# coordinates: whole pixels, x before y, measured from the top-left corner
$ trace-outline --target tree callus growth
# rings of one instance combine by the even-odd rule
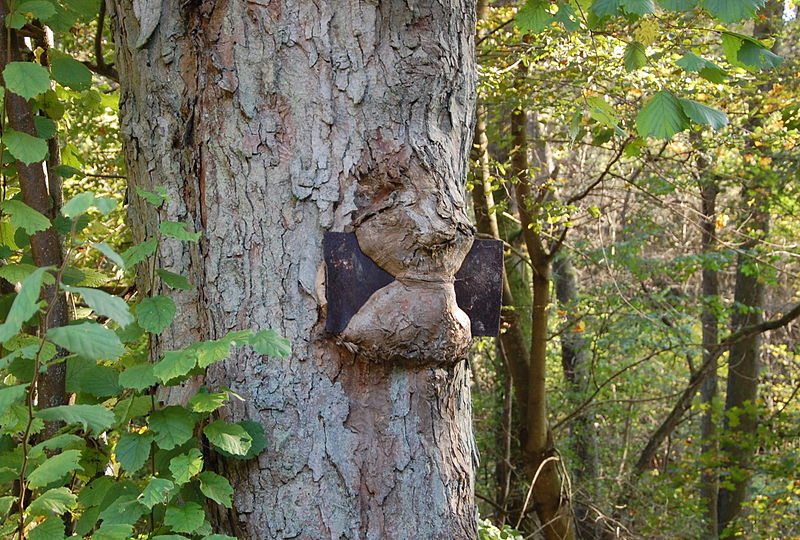
[[[374,293],[350,321],[342,336],[344,342],[356,346],[358,353],[373,361],[409,364],[418,366],[452,364],[464,358],[471,344],[470,319],[457,305],[453,279],[473,243],[472,231],[460,200],[457,204],[443,197],[431,174],[419,165],[402,168],[395,188],[382,200],[374,201],[369,214],[356,228],[356,234],[361,250],[386,271],[395,277],[394,281]]]

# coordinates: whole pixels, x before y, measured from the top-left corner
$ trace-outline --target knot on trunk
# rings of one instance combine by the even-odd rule
[[[361,251],[396,280],[375,292],[351,319],[341,336],[341,341],[356,348],[358,353],[373,361],[383,363],[400,363],[414,366],[453,365],[465,357],[471,345],[470,318],[458,307],[454,286],[454,277],[472,246],[473,232],[462,209],[456,207],[423,181],[414,186],[399,189],[388,196],[381,208],[356,225],[355,233]]]

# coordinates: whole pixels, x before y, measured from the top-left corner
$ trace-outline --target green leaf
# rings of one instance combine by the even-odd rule
[[[204,368],[214,363],[227,359],[230,355],[230,350],[232,343],[230,339],[225,338],[217,340],[194,343],[191,347],[197,358],[197,364],[199,368]]]
[[[94,540],[128,540],[135,537],[133,536],[134,528],[132,525],[119,523],[115,524],[109,524],[103,523],[99,529],[93,533],[91,539]]]
[[[147,508],[137,500],[136,495],[130,494],[126,494],[119,497],[115,500],[104,510],[99,514],[99,518],[103,520],[105,524],[133,524],[146,512]]]
[[[143,299],[136,309],[139,326],[146,331],[156,334],[163,332],[171,323],[176,313],[176,307],[173,300],[164,296],[158,295],[158,296]]]
[[[137,186],[136,189],[137,194],[144,199],[149,203],[154,206],[158,207],[163,203],[170,200],[170,199],[167,195],[166,189],[162,186],[155,187],[156,193],[151,192],[143,189]]]
[[[4,496],[0,498],[0,517],[4,517],[10,510],[12,506],[16,501],[18,497],[12,496]]]
[[[95,197],[94,205],[100,213],[101,212],[104,216],[108,216],[118,206],[119,202],[116,198],[110,197]]]
[[[51,64],[51,72],[53,79],[63,86],[78,91],[86,90],[91,87],[92,79],[92,73],[84,64],[70,57],[61,57],[53,60]]]
[[[626,72],[632,72],[646,65],[647,61],[647,56],[645,52],[645,47],[640,43],[634,41],[629,43],[626,47],[624,55],[624,65]]]
[[[28,19],[23,15],[17,12],[12,12],[6,16],[5,22],[5,26],[11,29],[18,30],[24,27],[28,23]]]
[[[47,230],[52,225],[46,217],[23,202],[13,199],[0,202],[0,208],[9,215],[12,226],[24,229],[27,234],[33,234],[37,232]]]
[[[192,411],[200,413],[212,412],[224,405],[228,399],[228,394],[224,392],[216,393],[209,393],[206,391],[200,391],[189,400],[188,404],[192,410]]]
[[[149,240],[133,246],[125,251],[122,255],[122,257],[125,262],[125,268],[128,269],[145,260],[149,256],[153,254],[158,246],[158,241],[155,237]]]
[[[11,263],[1,266],[0,267],[0,276],[13,284],[22,283],[39,268],[31,264],[19,263]],[[43,284],[54,284],[55,280],[51,273],[45,273],[43,279]]]
[[[22,326],[34,315],[39,311],[39,297],[44,276],[48,268],[37,268],[23,283],[19,292],[15,298],[4,323],[0,324],[0,343],[4,343],[20,332]]]
[[[188,231],[186,223],[169,221],[160,222],[159,230],[163,235],[182,241],[197,242],[201,236],[202,232],[197,232],[193,233]]]
[[[38,137],[44,139],[51,139],[57,134],[57,126],[55,122],[49,118],[41,116],[35,116],[34,118],[35,130]]]
[[[514,20],[517,27],[524,32],[533,33],[538,33],[544,30],[548,25],[554,21],[554,17],[549,11],[550,3],[546,0],[527,0],[525,4],[519,9]]]
[[[69,351],[78,355],[95,360],[115,360],[125,352],[124,347],[115,333],[101,325],[93,322],[87,322],[81,324],[49,329],[46,335],[47,339]]]
[[[693,100],[680,98],[682,108],[686,115],[693,121],[700,124],[705,124],[710,126],[715,130],[723,129],[728,123],[728,116],[723,112]]]
[[[69,218],[75,218],[86,212],[94,204],[95,196],[93,192],[87,191],[88,192],[83,192],[70,199],[67,203],[65,203],[61,210],[61,214]]]
[[[634,14],[642,16],[643,15],[655,13],[655,5],[654,0],[619,0],[620,5],[625,12],[629,14]]]
[[[19,3],[15,11],[19,13],[29,15],[31,18],[38,19],[45,21],[56,14],[56,8],[51,2],[43,0],[30,0]]]
[[[203,540],[238,540],[234,537],[220,534],[213,534],[211,535],[205,536],[201,539]]]
[[[112,412],[102,405],[76,404],[74,405],[66,405],[47,408],[35,412],[35,416],[47,421],[63,421],[68,424],[82,424],[84,430],[99,435],[114,424],[115,418]]]
[[[166,285],[172,288],[184,290],[191,290],[195,288],[184,276],[161,269],[157,269],[156,273]]]
[[[589,113],[590,117],[604,125],[614,128],[614,132],[620,136],[625,136],[626,132],[619,126],[615,109],[601,97],[597,96],[591,96],[585,99],[589,107]]]
[[[64,178],[72,178],[73,176],[81,174],[80,170],[70,166],[61,164],[54,167],[54,172],[58,175]]]
[[[642,108],[636,117],[637,132],[643,137],[651,137],[661,139],[668,139],[677,133],[689,128],[689,122],[677,98],[668,91],[659,91]]]
[[[272,329],[257,331],[249,338],[248,342],[259,354],[277,357],[287,357],[291,355],[291,343],[288,339],[284,338]]]
[[[50,88],[50,77],[47,69],[38,64],[31,62],[10,62],[3,71],[3,78],[5,82],[5,87],[12,92],[26,99],[30,99],[49,90]]]
[[[93,244],[93,247],[97,249],[108,259],[120,268],[125,269],[126,267],[125,263],[122,257],[107,244],[103,242]]]
[[[232,502],[231,498],[233,494],[233,490],[227,479],[211,471],[205,471],[199,474],[198,478],[200,482],[200,490],[205,496],[228,508],[232,508]]]
[[[83,470],[79,463],[82,453],[78,450],[68,450],[51,457],[46,460],[30,473],[28,477],[29,487],[32,489],[44,486],[56,481],[64,477],[68,474],[76,470]]]
[[[27,536],[28,540],[63,540],[65,537],[65,526],[60,516],[54,516],[48,518],[39,524],[33,529],[29,531]]]
[[[143,467],[149,457],[154,437],[153,433],[132,433],[128,432],[122,434],[116,445],[115,450],[116,459],[125,470],[130,473],[134,473]]]
[[[45,440],[39,443],[30,449],[29,455],[35,457],[43,455],[45,449],[53,450],[60,449],[72,444],[81,443],[85,440],[73,434],[61,434]]]
[[[5,133],[2,138],[2,141],[14,157],[21,162],[27,165],[34,163],[43,161],[47,155],[48,149],[48,145],[46,140],[25,133],[12,130],[7,128]]]
[[[153,365],[148,363],[135,365],[128,368],[119,375],[119,383],[126,388],[131,388],[140,391],[156,384],[158,380],[153,373]]]
[[[191,412],[184,408],[179,406],[170,406],[153,412],[150,416],[149,428],[156,433],[155,441],[158,446],[165,450],[170,450],[188,441],[192,436],[195,423],[195,420]]]
[[[250,448],[246,454],[242,456],[231,454],[223,451],[219,451],[224,455],[235,459],[246,460],[252,459],[257,456],[266,448],[267,442],[263,426],[257,422],[244,420],[236,423],[240,426],[252,437],[252,443]]]
[[[195,368],[197,361],[196,357],[192,352],[184,350],[165,352],[162,360],[153,365],[153,373],[162,383],[166,383],[170,380],[188,375],[191,370]]]
[[[594,0],[590,9],[596,16],[600,18],[608,16],[613,16],[622,15],[621,8],[618,0]]]
[[[203,431],[206,436],[211,443],[218,448],[233,455],[241,456],[246,455],[252,444],[252,437],[242,426],[225,422],[221,420],[217,420],[207,425]]]
[[[698,3],[698,0],[658,0],[658,4],[665,10],[670,11],[687,11],[695,9]]]
[[[99,289],[78,287],[71,287],[65,286],[64,289],[74,294],[80,294],[88,305],[91,308],[99,315],[107,317],[115,321],[123,328],[135,321],[129,310],[127,303],[121,298],[109,294]]]
[[[28,384],[18,384],[20,385],[10,386],[4,388],[0,388],[0,417],[6,414],[12,405],[17,402],[22,401],[27,394],[27,390]]]
[[[556,22],[560,22],[564,26],[565,30],[572,32],[580,29],[581,24],[580,19],[571,4],[564,2],[558,4],[558,10],[554,18]]]
[[[702,0],[703,7],[711,14],[725,24],[740,22],[742,19],[754,17],[757,10],[765,5],[765,0]]]
[[[76,393],[81,392],[97,397],[105,397],[116,396],[121,390],[118,380],[118,372],[111,367],[97,364],[94,360],[80,357],[72,357],[67,360],[67,370],[66,391]]]
[[[191,478],[201,472],[203,467],[203,458],[201,452],[196,448],[192,448],[187,453],[176,456],[170,460],[169,469],[173,476],[176,483],[180,485],[187,483]]]
[[[742,66],[738,59],[738,52],[742,45],[744,40],[742,39],[744,36],[729,32],[722,32],[722,48],[727,60],[734,65]]]
[[[65,0],[64,3],[69,9],[85,19],[90,19],[95,17],[98,11],[99,1],[97,0]]]
[[[140,502],[150,509],[155,505],[167,502],[170,491],[174,488],[174,484],[169,480],[155,477],[151,479],[138,498]]]
[[[722,83],[725,79],[727,75],[727,71],[714,63],[707,60],[692,53],[688,53],[675,63],[685,71],[690,72],[696,72],[705,79],[715,83]]]
[[[205,513],[203,509],[199,504],[192,502],[188,502],[181,506],[168,506],[164,518],[164,524],[170,527],[173,531],[187,533],[192,533],[203,525],[205,518]]]
[[[71,492],[69,488],[65,487],[60,487],[46,491],[32,502],[27,510],[33,515],[41,516],[60,515],[75,508],[77,504],[77,496]]]
[[[777,67],[783,62],[783,58],[773,53],[768,49],[759,43],[747,40],[743,42],[738,52],[738,60],[747,67],[756,70],[768,70]]]

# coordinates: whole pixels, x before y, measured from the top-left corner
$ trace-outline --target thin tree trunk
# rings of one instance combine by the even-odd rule
[[[568,502],[562,495],[562,480],[551,432],[547,421],[546,398],[546,354],[549,306],[550,302],[550,256],[546,253],[533,212],[540,201],[533,196],[527,154],[527,113],[520,107],[512,112],[511,122],[512,152],[511,161],[512,173],[516,178],[515,191],[522,229],[522,234],[533,268],[532,282],[531,341],[528,374],[527,426],[523,448],[528,475],[534,483],[532,489],[535,510],[542,526],[542,532],[547,540],[560,540],[575,538],[572,512]]]
[[[740,513],[742,504],[746,498],[750,476],[749,465],[755,452],[754,437],[758,423],[758,414],[755,409],[758,390],[760,348],[761,340],[760,334],[735,342],[730,348],[726,392],[724,433],[720,449],[721,455],[726,465],[725,482],[720,486],[718,498],[718,524],[720,532],[724,531]],[[739,254],[737,266],[732,325],[733,330],[761,322],[764,298],[764,286],[757,275],[747,268],[753,260],[746,254]],[[752,217],[757,225],[756,229],[766,232],[767,218],[764,212]],[[754,241],[743,246],[743,250],[753,250],[758,242]],[[735,415],[736,421],[731,421],[731,415]]]
[[[283,2],[190,2],[169,0],[137,3],[136,14],[129,2],[114,2],[113,21],[122,89],[121,116],[131,185],[149,189],[163,184],[172,200],[157,211],[135,196],[130,207],[136,241],[154,234],[162,220],[181,220],[204,234],[198,246],[162,241],[157,264],[188,276],[198,289],[169,293],[179,306],[178,318],[153,346],[153,354],[242,328],[274,328],[292,341],[294,354],[288,359],[265,358],[245,350],[208,372],[207,386],[227,385],[247,399],[226,409],[226,417],[253,419],[265,425],[268,447],[256,461],[227,463],[225,472],[235,487],[235,513],[218,516],[216,527],[249,538],[476,538],[473,480],[475,460],[467,370],[461,357],[469,346],[468,325],[451,295],[452,279],[472,238],[464,207],[463,188],[474,110],[474,5],[469,0],[419,4],[355,1],[345,5],[294,0]],[[352,355],[324,331],[324,296],[316,278],[322,273],[322,236],[326,230],[355,232],[362,250],[397,278],[375,295],[350,322],[345,337],[361,351]],[[401,340],[402,351],[369,339],[372,331],[397,335],[396,321],[404,316],[429,336]],[[141,288],[157,294],[163,285],[145,280]],[[393,301],[379,310],[373,299],[387,296]],[[432,299],[438,310],[419,305],[423,298]]]
[[[574,472],[576,489],[591,501],[592,495],[598,472],[597,439],[590,414],[583,410],[571,423],[572,442],[578,463],[570,469]],[[563,372],[575,406],[579,404],[585,399],[589,386],[589,368],[588,348],[583,334],[574,327],[564,329],[560,335]],[[569,256],[564,254],[555,259],[553,265],[553,277],[556,294],[560,309],[568,313],[573,313],[578,300],[578,289],[576,273]],[[579,505],[576,514],[579,537],[584,538],[595,538],[597,534],[597,522],[592,518],[589,505]]]
[[[54,207],[53,200],[60,201],[61,193],[50,193],[43,163],[26,164],[17,161],[18,178],[24,202],[33,209],[48,217],[54,217]],[[62,361],[48,367],[46,371],[40,375],[36,389],[38,406],[45,408],[66,404],[67,399],[65,388],[66,366]],[[36,233],[30,238],[33,261],[38,266],[51,266],[60,267],[63,259],[61,238],[55,228],[51,228]],[[7,91],[5,101],[8,124],[12,129],[36,137],[33,113],[30,104],[19,95]],[[57,293],[56,284],[44,286],[43,296],[51,305],[50,315],[39,330],[43,334],[47,329],[66,325],[70,319],[65,296]],[[21,61],[18,37],[14,30],[7,30],[0,42],[0,72],[10,61]],[[54,434],[59,424],[48,423],[42,436],[46,438]],[[5,0],[0,0],[0,20],[4,20],[9,11]]]
[[[700,492],[703,498],[705,526],[704,537],[710,539],[718,538],[717,516],[718,471],[710,464],[715,464],[718,451],[718,446],[713,407],[713,401],[717,394],[717,376],[715,366],[702,384],[699,401],[706,407],[701,418],[701,441],[702,463],[707,464],[702,468]],[[701,315],[703,354],[703,363],[707,362],[713,353],[713,348],[717,345],[719,324],[716,305],[719,298],[719,284],[718,273],[708,260],[703,267],[701,284],[703,308]],[[699,169],[702,220],[701,251],[707,256],[713,253],[716,248],[716,200],[719,189],[716,181],[707,175],[708,164],[706,158],[699,158],[697,164]]]

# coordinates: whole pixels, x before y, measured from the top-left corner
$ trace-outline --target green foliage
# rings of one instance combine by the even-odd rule
[[[9,62],[3,71],[3,78],[5,86],[8,90],[26,99],[30,99],[49,90],[50,86],[50,77],[47,69],[37,64],[29,62]]]
[[[227,359],[234,346],[251,346],[255,355],[284,356],[290,353],[289,342],[270,330],[233,332],[218,340],[200,342],[169,352],[156,362],[147,361],[147,339],[166,330],[176,316],[175,302],[167,296],[144,298],[132,305],[112,289],[101,289],[108,281],[107,272],[128,283],[136,266],[171,289],[193,289],[184,276],[145,264],[165,239],[197,243],[201,233],[189,231],[185,223],[162,222],[160,236],[129,247],[109,235],[118,218],[118,199],[100,187],[73,192],[53,222],[21,201],[17,187],[1,203],[0,237],[3,261],[0,276],[19,286],[15,292],[0,297],[0,427],[0,536],[12,535],[24,526],[30,539],[64,538],[66,528],[61,516],[70,516],[77,536],[104,539],[201,537],[223,539],[230,537],[211,534],[204,506],[217,503],[231,509],[233,490],[226,478],[206,468],[200,446],[209,447],[226,458],[254,459],[267,445],[263,427],[255,422],[228,423],[210,417],[236,395],[227,388],[202,389],[184,405],[160,406],[153,395],[156,384],[179,385],[214,363]],[[38,103],[57,118],[69,112],[60,100],[92,93],[93,78],[81,61],[54,53],[50,72],[34,62],[11,63],[4,72],[6,88]],[[6,128],[3,139],[9,159],[28,164],[38,163],[48,155],[45,138],[60,137],[65,127],[54,120],[37,116],[37,137]],[[40,408],[31,389],[37,387],[40,374],[56,362],[66,364],[66,390],[74,394],[74,404]],[[53,226],[66,238],[67,256],[60,268],[38,268],[31,264],[31,236]],[[79,313],[71,325],[36,331],[47,317],[54,294],[68,294]],[[20,5],[10,21],[60,16],[50,2],[30,1]],[[76,148],[62,147],[63,164],[58,166],[58,174],[79,179],[85,163]],[[97,2],[72,2],[67,6],[76,20],[95,10]],[[165,189],[156,187],[156,193],[138,192],[148,202],[158,206],[168,199]],[[19,516],[17,482],[29,496]],[[38,440],[46,424],[57,428]],[[50,91],[50,76],[62,86]],[[100,272],[92,268],[101,259]]]
[[[11,154],[18,160],[24,164],[29,165],[44,160],[47,154],[48,150],[47,142],[43,139],[21,132],[7,128],[2,138],[3,143]]]
[[[660,91],[647,101],[637,116],[636,121],[638,133],[644,137],[651,137],[659,139],[668,139],[689,127],[689,121],[679,101],[670,91]]]

